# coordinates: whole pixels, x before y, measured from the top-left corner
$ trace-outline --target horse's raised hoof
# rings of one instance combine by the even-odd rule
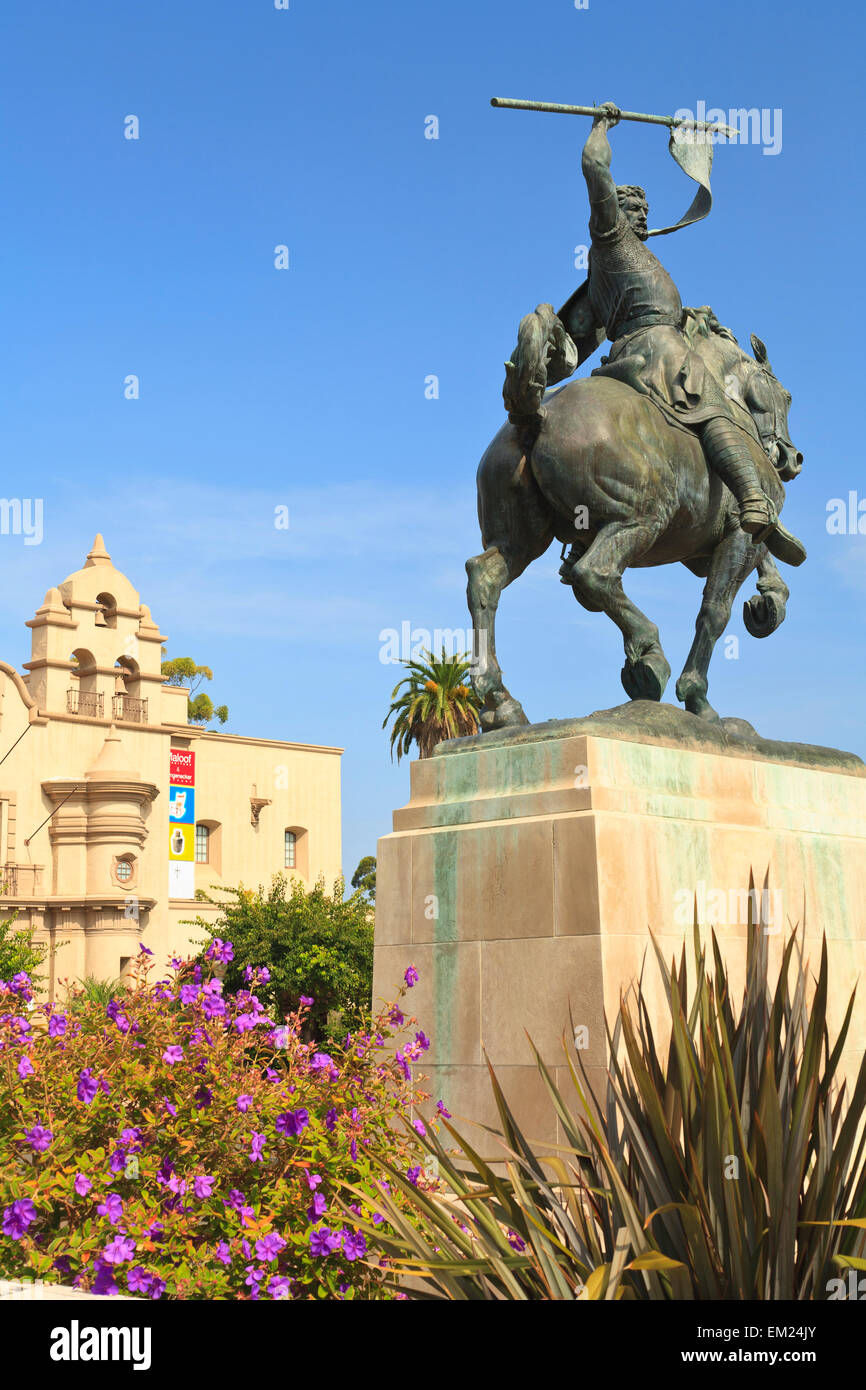
[[[630,699],[660,701],[663,695],[671,674],[671,669],[661,649],[645,653],[636,660],[627,659],[622,669],[621,680],[624,688]]]
[[[527,724],[530,723],[520,703],[509,695],[492,708],[483,710],[480,715],[480,723],[482,732],[490,732],[496,729]]]
[[[744,603],[743,618],[747,631],[754,637],[763,638],[774,632],[781,624],[785,616],[786,607],[784,599],[768,591],[765,595],[755,595]]]

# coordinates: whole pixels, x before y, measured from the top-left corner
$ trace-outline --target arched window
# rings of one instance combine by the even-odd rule
[[[297,838],[294,831],[286,829],[284,836],[284,867],[289,868],[296,868],[296,846]]]
[[[70,684],[67,694],[67,709],[69,713],[90,717],[103,717],[103,694],[96,689],[97,672],[94,656],[89,650],[78,648],[69,655],[70,669]]]
[[[117,620],[117,606],[115,597],[108,592],[97,594],[96,603],[100,606],[94,616],[95,626],[99,627],[116,628]]]
[[[209,826],[198,822],[195,827],[195,861],[199,863],[209,863],[209,850],[210,830]]]

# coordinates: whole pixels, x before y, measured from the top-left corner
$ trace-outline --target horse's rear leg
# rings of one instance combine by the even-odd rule
[[[671,672],[660,643],[658,628],[627,597],[622,586],[622,575],[628,566],[643,555],[652,546],[665,524],[661,518],[629,522],[613,522],[603,527],[581,558],[573,565],[567,578],[580,602],[589,609],[603,610],[623,632],[626,661],[621,674],[622,684],[631,699],[661,700]]]
[[[488,547],[483,554],[469,559],[466,563],[468,577],[467,598],[474,630],[474,663],[473,686],[483,700],[480,718],[483,731],[529,722],[521,706],[505,687],[496,653],[495,620],[499,599],[503,589],[522,573],[529,563],[545,552],[552,538],[552,528],[521,528],[522,534]]]
[[[750,537],[738,528],[722,539],[713,553],[696,624],[695,637],[684,668],[676,687],[676,693],[688,711],[710,721],[720,718],[707,699],[709,665],[715,645],[723,633],[729,621],[735,596],[748,575],[767,555],[764,545],[755,546]],[[776,590],[771,578],[765,587]]]

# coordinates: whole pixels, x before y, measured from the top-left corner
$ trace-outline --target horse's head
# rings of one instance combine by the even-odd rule
[[[744,355],[748,366],[743,383],[743,398],[756,424],[764,448],[783,481],[789,481],[800,473],[804,458],[789,438],[787,415],[792,397],[774,375],[769,362],[766,345],[753,333],[750,338],[755,362]]]

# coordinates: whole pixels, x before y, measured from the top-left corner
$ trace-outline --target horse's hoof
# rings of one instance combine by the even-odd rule
[[[494,708],[482,711],[480,721],[482,732],[488,732],[501,728],[523,725],[529,723],[528,719],[519,702],[510,696]]]
[[[663,695],[671,674],[671,669],[662,652],[659,650],[647,652],[635,661],[628,659],[622,669],[621,678],[624,689],[632,700],[645,700],[660,701]]]
[[[687,711],[695,715],[708,723],[720,723],[720,717],[713,707],[709,703],[706,699],[695,699],[687,701],[685,706]]]
[[[774,632],[781,624],[785,616],[786,607],[784,599],[770,592],[763,595],[755,595],[744,603],[743,618],[747,631],[754,637],[763,638]]]

